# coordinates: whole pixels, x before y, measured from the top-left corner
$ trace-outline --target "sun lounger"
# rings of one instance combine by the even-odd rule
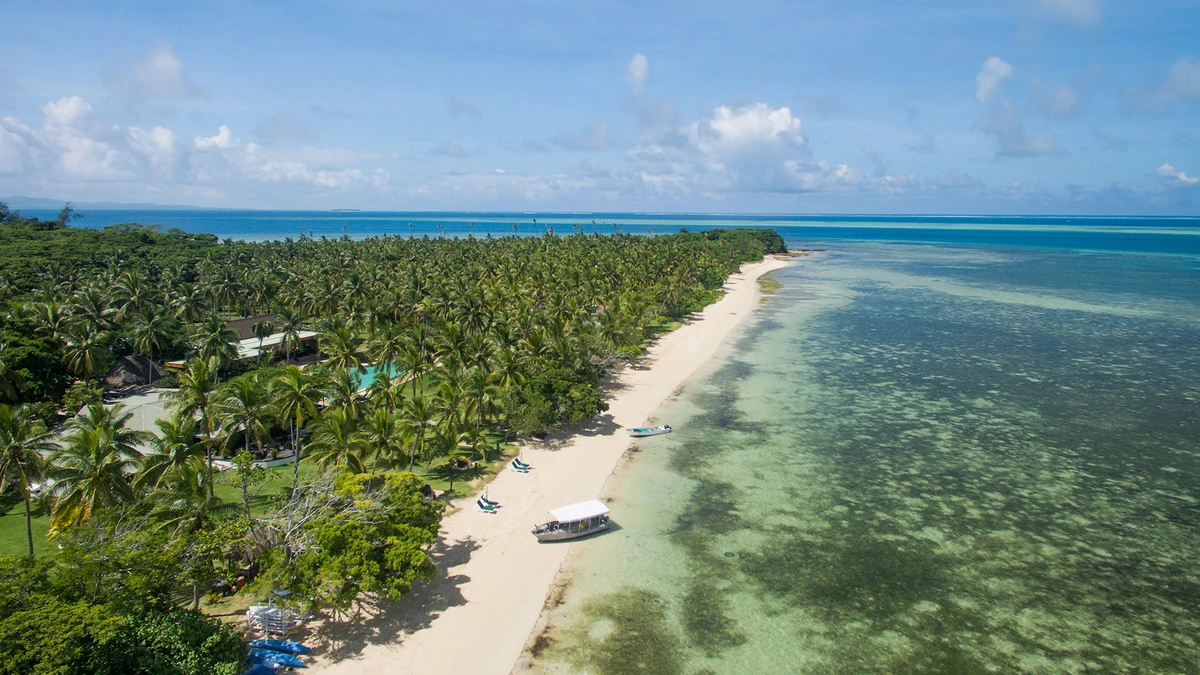
[[[498,507],[498,505],[494,503],[484,501],[482,497],[476,501],[476,509],[484,513],[495,513]]]
[[[531,469],[531,465],[526,464],[522,463],[517,459],[515,457],[509,465],[509,468],[514,471],[522,473],[526,473]]]
[[[492,507],[495,507],[499,505],[499,502],[490,500],[486,495],[483,495],[478,498],[481,502]]]

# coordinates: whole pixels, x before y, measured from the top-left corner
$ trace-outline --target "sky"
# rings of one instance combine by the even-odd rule
[[[415,2],[372,0],[139,2],[124,0],[89,2],[0,0],[6,47],[0,51],[0,196],[265,209],[620,211],[710,213],[1200,214],[1200,1],[1002,0],[988,3],[934,0],[572,2],[535,0]]]

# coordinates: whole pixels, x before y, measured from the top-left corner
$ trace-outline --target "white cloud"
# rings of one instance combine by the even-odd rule
[[[234,139],[231,131],[227,125],[221,125],[216,135],[209,137],[203,137],[199,136],[194,139],[194,147],[199,150],[213,149],[215,148],[226,149],[235,147],[239,145],[238,141]]]
[[[976,78],[977,83],[976,96],[981,106],[981,113],[978,122],[980,129],[996,138],[1001,145],[997,155],[1003,157],[1022,157],[1065,154],[1049,132],[1031,132],[1026,129],[1021,115],[1008,99],[992,102],[1002,89],[1004,81],[1012,78],[1015,72],[1012,66],[998,57],[992,56],[986,60]]]
[[[206,91],[195,83],[183,70],[182,62],[175,54],[168,43],[160,41],[154,44],[143,59],[126,72],[106,79],[106,83],[114,99],[131,104],[149,101],[180,101],[207,97]]]
[[[649,73],[649,63],[647,57],[643,54],[637,52],[630,60],[627,66],[625,77],[626,81],[638,87],[644,84],[648,77]]]
[[[1012,66],[998,57],[992,56],[985,61],[976,79],[977,83],[976,96],[980,103],[985,103],[1001,89],[1003,82],[1013,76],[1014,70]]]
[[[1200,183],[1200,177],[1191,176],[1184,172],[1176,170],[1174,166],[1169,163],[1165,163],[1157,169],[1157,173],[1164,183],[1174,186],[1193,186]]]
[[[6,188],[16,191],[66,193],[85,198],[96,196],[105,199],[140,199],[173,195],[181,201],[197,197],[228,202],[231,194],[251,201],[264,198],[263,185],[276,185],[275,198],[291,202],[320,195],[324,191],[378,193],[390,186],[390,176],[383,170],[344,166],[351,162],[395,157],[334,148],[295,148],[280,150],[251,143],[241,144],[227,125],[221,125],[214,136],[198,136],[189,144],[168,127],[121,127],[100,119],[86,101],[77,96],[69,96],[43,105],[41,127],[32,127],[13,117],[0,118],[0,175],[6,175]]]
[[[1102,14],[1101,0],[1037,0],[1038,7],[1042,13],[1050,17],[1064,21],[1078,28],[1093,28],[1101,22]]]

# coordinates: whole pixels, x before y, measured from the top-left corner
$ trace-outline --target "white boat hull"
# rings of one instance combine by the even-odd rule
[[[654,436],[669,433],[672,431],[671,427],[666,425],[649,428],[627,428],[626,430],[630,437],[636,438]]]
[[[600,531],[608,529],[608,521],[583,529],[579,529],[567,527],[561,527],[557,529],[550,529],[540,532],[536,530],[533,532],[535,537],[539,542],[567,540],[587,536]]]

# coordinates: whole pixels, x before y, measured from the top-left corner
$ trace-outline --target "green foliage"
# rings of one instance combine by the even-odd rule
[[[444,504],[440,502],[425,503],[419,489],[422,481],[411,473],[386,473],[382,478],[345,472],[331,479],[321,497],[320,515],[306,520],[289,540],[264,552],[259,559],[261,583],[290,590],[293,598],[307,598],[313,611],[326,607],[345,612],[365,592],[395,601],[411,590],[414,581],[432,581],[437,570],[425,548],[434,541]],[[297,515],[285,508],[285,513],[277,517],[277,525]],[[301,496],[297,502],[311,503],[307,496]]]
[[[510,422],[517,434],[542,434],[551,424],[576,422],[588,419],[608,409],[608,405],[599,394],[595,387],[595,375],[568,371],[547,363],[529,378],[514,392],[516,404],[514,415]]]
[[[64,364],[61,344],[53,339],[16,332],[17,326],[11,323],[9,329],[0,334],[0,356],[7,368],[16,374],[16,397],[8,400],[15,403],[28,402],[59,401],[73,379]],[[4,402],[5,396],[0,391],[0,402]]]
[[[100,672],[98,667],[103,661],[103,646],[119,628],[120,619],[111,615],[104,607],[82,602],[68,603],[52,598],[40,598],[0,619],[0,675],[81,675]]]
[[[217,245],[217,237],[210,235],[185,233],[178,230],[164,231],[160,227],[129,224],[111,226],[102,230],[68,227],[53,220],[48,228],[34,219],[0,222],[0,273],[18,293],[33,290],[39,286],[39,266],[51,262],[60,269],[82,272],[100,271],[112,265],[114,260],[134,261],[160,269],[179,269],[187,276],[202,256]]]
[[[72,415],[77,413],[85,407],[95,403],[102,403],[104,390],[92,382],[88,381],[74,383],[63,396],[63,408],[67,413]]]
[[[248,649],[234,625],[225,624],[194,611],[176,609],[168,611],[125,616],[104,644],[96,670],[97,674],[164,675],[236,675],[243,672]]]

